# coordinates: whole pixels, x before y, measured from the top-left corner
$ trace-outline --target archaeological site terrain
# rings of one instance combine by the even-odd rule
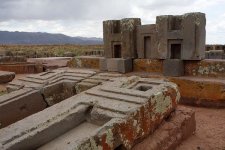
[[[54,150],[58,149],[62,150],[130,150],[194,150],[225,150],[225,45],[221,44],[213,45],[206,45],[206,14],[198,12],[179,15],[165,15],[156,17],[156,23],[143,25],[140,18],[126,18],[119,20],[109,20],[103,21],[103,35],[104,45],[83,46],[79,45],[0,45],[0,149],[7,150],[22,150],[27,149]]]

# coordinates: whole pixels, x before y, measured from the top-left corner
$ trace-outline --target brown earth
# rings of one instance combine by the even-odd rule
[[[225,150],[225,109],[217,109],[194,107],[186,106],[195,110],[196,122],[196,133],[182,143],[177,149],[178,150]]]

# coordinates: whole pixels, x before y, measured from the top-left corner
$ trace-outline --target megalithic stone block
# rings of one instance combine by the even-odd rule
[[[141,139],[152,133],[167,116],[175,109],[180,98],[180,95],[176,85],[172,83],[157,79],[146,79],[133,76],[128,78],[127,77],[114,79],[114,82],[108,82],[100,86],[95,87],[72,97],[64,101],[26,118],[5,128],[0,130],[0,144],[3,149],[48,149],[77,149],[81,150],[90,149],[114,149],[121,145],[129,150]]]
[[[107,59],[105,58],[100,58],[99,61],[99,67],[100,71],[107,71]]]
[[[177,59],[167,59],[163,61],[163,75],[168,76],[183,76],[184,74],[184,65],[183,60]]]
[[[107,67],[108,71],[117,72],[124,73],[131,72],[133,69],[133,63],[132,59],[115,58],[109,58],[111,59],[107,59]]]
[[[6,94],[2,96],[0,96],[0,124],[1,124],[0,128],[6,127],[6,126],[24,118],[30,115],[38,112],[46,108],[48,106],[47,105],[42,96],[40,92],[41,91],[31,89],[29,88],[26,88]]]

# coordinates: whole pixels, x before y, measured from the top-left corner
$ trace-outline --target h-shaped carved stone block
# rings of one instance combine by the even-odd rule
[[[114,149],[119,146],[122,145],[128,149],[132,148],[139,140],[147,136],[155,130],[155,129],[162,121],[166,117],[175,109],[180,97],[180,95],[176,85],[170,82],[157,79],[146,79],[133,76],[131,77],[116,78],[113,82],[107,82],[72,97],[40,112],[26,118],[5,128],[0,130],[0,143],[3,149],[57,149],[78,149],[82,150],[91,149]]]

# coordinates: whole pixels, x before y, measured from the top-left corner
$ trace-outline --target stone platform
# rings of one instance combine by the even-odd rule
[[[106,82],[102,85],[97,86],[86,91],[71,97],[42,111],[37,113],[0,130],[0,142],[3,149],[32,149],[36,148],[45,149],[53,148],[72,149],[92,149],[96,148],[109,149],[113,149],[121,146],[129,149],[131,148],[142,139],[154,131],[164,119],[169,116],[171,112],[175,110],[178,101],[180,97],[179,93],[175,84],[161,80],[147,79],[136,77],[123,78],[111,79],[111,82]],[[84,132],[88,134],[81,134]]]
[[[13,123],[26,117],[33,114],[45,109],[68,98],[81,92],[103,83],[109,81],[113,78],[122,76],[120,74],[106,73],[98,73],[94,71],[81,69],[73,69],[66,68],[62,69],[59,69],[38,74],[34,75],[28,75],[25,77],[19,78],[8,84],[7,90],[11,93],[0,96],[0,102],[1,100],[0,109],[0,116],[1,128]]]

